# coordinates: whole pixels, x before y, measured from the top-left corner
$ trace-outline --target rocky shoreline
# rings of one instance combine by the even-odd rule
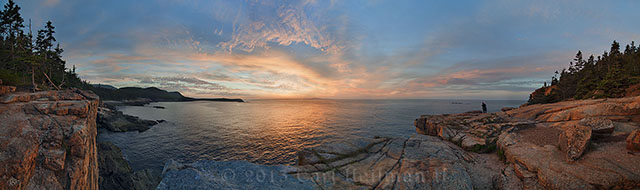
[[[56,91],[45,91],[33,93],[25,92],[14,92],[15,88],[2,86],[3,91],[0,95],[0,149],[0,168],[6,168],[0,171],[0,189],[99,189],[154,189],[160,180],[159,175],[146,170],[133,172],[124,158],[119,148],[108,142],[96,142],[98,128],[103,128],[113,132],[136,131],[142,132],[159,121],[144,120],[112,109],[112,107],[101,103],[98,96],[89,91],[84,91],[75,89]]]
[[[299,152],[297,164],[292,166],[271,166],[254,164],[244,161],[201,161],[194,163],[180,163],[168,161],[160,178],[148,170],[132,171],[119,149],[109,142],[96,142],[97,129],[101,126],[114,131],[140,130],[140,127],[127,127],[122,123],[149,125],[153,122],[125,115],[107,106],[101,106],[99,98],[89,91],[76,90],[46,91],[33,93],[13,92],[8,88],[0,97],[0,169],[0,189],[141,189],[168,189],[236,189],[253,188],[276,189],[533,189],[631,189],[640,187],[640,97],[610,99],[570,101],[508,109],[495,113],[468,112],[459,114],[425,115],[415,120],[416,134],[408,137],[380,137],[353,139],[326,144]]]
[[[266,187],[273,189],[297,188],[303,184],[299,189],[632,189],[640,187],[640,108],[640,96],[628,98],[570,101],[505,109],[501,112],[493,113],[470,112],[459,114],[425,115],[415,120],[417,134],[409,137],[376,137],[325,144],[299,153],[297,165],[291,166],[268,166],[239,161],[202,161],[190,164],[182,164],[171,161],[167,163],[158,189],[194,188],[213,189],[225,188]],[[292,180],[269,180],[273,176]]]
[[[513,170],[525,189],[543,188],[548,189],[632,189],[640,186],[640,155],[635,148],[638,144],[637,134],[640,130],[640,97],[628,97],[630,98],[569,101],[550,104],[532,105],[491,114],[469,113],[420,117],[415,123],[418,133],[434,136],[458,144],[467,150],[476,152],[488,149],[496,149],[496,153],[507,162],[506,169]]]
[[[111,142],[98,142],[97,146],[98,148],[97,154],[98,152],[99,185],[99,189],[105,189],[114,190],[123,189],[121,190],[130,189],[154,189],[160,180],[160,176],[147,169],[134,172],[127,162],[124,158],[120,149]]]
[[[124,157],[123,153],[117,146],[110,142],[98,142],[97,146],[99,175],[99,180],[98,184],[100,189],[126,190],[130,189],[145,190],[155,189],[161,179],[159,174],[147,169],[138,171],[134,171]],[[103,102],[98,108],[96,123],[98,129],[105,129],[111,132],[123,132],[134,131],[143,132],[149,129],[153,126],[165,121],[155,121],[142,119],[138,117],[125,114],[117,110],[116,106],[129,105],[125,103],[120,104],[112,101],[110,102]]]
[[[115,108],[108,108],[111,106],[106,106],[104,107],[99,107],[98,110],[97,120],[96,120],[98,128],[103,128],[108,130],[112,132],[121,132],[134,131],[143,132],[147,130],[151,127],[161,122],[162,121],[157,121],[141,119],[138,117],[125,114]]]

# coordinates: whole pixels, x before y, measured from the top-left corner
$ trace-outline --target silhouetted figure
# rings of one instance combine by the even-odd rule
[[[483,101],[482,104],[482,109],[483,113],[487,113],[487,107],[485,103]]]

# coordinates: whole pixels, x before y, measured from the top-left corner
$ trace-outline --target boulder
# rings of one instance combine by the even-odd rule
[[[632,131],[626,139],[627,146],[626,146],[628,150],[640,152],[640,129],[635,129],[637,130]]]
[[[573,126],[566,126],[563,132],[559,135],[558,143],[560,150],[564,152],[566,156],[566,161],[571,162],[577,160],[584,152],[586,150],[591,138],[591,128],[585,126],[579,125],[575,125]]]
[[[612,121],[608,119],[600,117],[590,117],[580,120],[580,124],[591,128],[592,132],[595,133],[605,135],[612,134],[615,128]]]
[[[32,93],[23,92],[7,94],[0,96],[0,166],[0,189],[98,189],[98,173],[96,143],[96,117],[99,100],[97,96],[90,91],[70,90],[47,91]]]

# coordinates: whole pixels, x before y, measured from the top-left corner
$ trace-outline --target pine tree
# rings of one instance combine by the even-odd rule
[[[29,23],[29,29],[27,34],[25,34],[24,27],[24,20],[20,14],[20,7],[13,0],[9,0],[4,6],[4,9],[0,11],[0,77],[11,84],[19,86],[26,85],[29,79],[33,90],[69,87],[83,87],[84,81],[80,80],[74,70],[67,70],[62,55],[63,50],[55,37],[55,28],[50,20],[47,22],[43,29],[37,31],[35,39],[31,32],[31,23]]]
[[[552,79],[551,86],[542,88],[552,88],[552,92],[542,97],[539,93],[534,96],[530,96],[530,103],[548,103],[565,100],[573,98],[577,99],[594,98],[620,97],[625,95],[626,89],[631,85],[640,84],[640,51],[633,41],[628,45],[626,45],[624,51],[620,51],[620,45],[617,41],[613,41],[609,52],[605,51],[602,55],[596,57],[592,54],[587,60],[583,60],[582,52],[579,50],[575,57],[570,63],[568,68],[564,69],[560,72],[556,71]]]

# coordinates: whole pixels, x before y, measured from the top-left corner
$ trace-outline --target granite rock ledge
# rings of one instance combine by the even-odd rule
[[[4,94],[0,96],[0,166],[0,189],[98,189],[98,174],[96,144],[96,118],[99,99],[93,92],[73,89],[72,90],[46,91],[31,93],[21,92]]]
[[[415,124],[417,133],[438,137],[454,143],[467,150],[486,153],[497,152],[489,155],[497,155],[507,162],[507,167],[503,171],[512,170],[518,175],[517,182],[522,184],[521,188],[528,189],[544,188],[549,189],[631,189],[640,187],[640,156],[637,152],[637,132],[640,127],[640,96],[614,99],[568,101],[550,104],[530,105],[495,113],[468,113],[444,115],[426,115],[416,119]]]
[[[500,169],[506,166],[495,157],[484,157],[479,154],[465,151],[454,144],[435,137],[420,135],[414,135],[410,137],[382,137],[354,139],[325,144],[299,152],[297,165],[291,166],[272,166],[252,164],[245,161],[201,161],[189,164],[184,164],[171,161],[166,163],[162,182],[158,185],[158,189],[252,189],[256,188],[279,189],[492,189],[496,188],[511,189],[522,185],[516,184],[510,184],[508,179],[517,178],[513,172],[504,174]]]

